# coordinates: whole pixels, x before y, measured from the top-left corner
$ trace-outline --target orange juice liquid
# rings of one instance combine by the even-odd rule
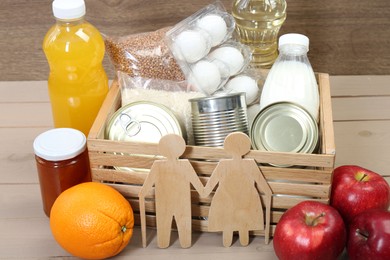
[[[43,48],[50,67],[50,73],[48,81],[49,93],[52,109],[53,118],[55,127],[69,127],[77,129],[81,131],[87,136],[104,99],[108,91],[108,79],[106,74],[102,65],[105,49],[103,38],[97,29],[82,19],[75,21],[59,21],[49,30],[44,39]]]

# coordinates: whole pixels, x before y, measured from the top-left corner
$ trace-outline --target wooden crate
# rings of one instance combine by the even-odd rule
[[[312,200],[329,203],[332,175],[335,159],[335,149],[329,78],[329,74],[319,73],[316,74],[320,92],[320,118],[319,122],[320,134],[320,146],[317,154],[306,154],[271,152],[252,150],[244,157],[254,159],[259,163],[259,167],[265,176],[273,192],[271,219],[271,235],[273,234],[275,227],[284,211],[304,200]],[[129,200],[136,214],[136,223],[139,222],[139,212],[138,193],[158,152],[157,144],[104,140],[104,131],[109,119],[121,104],[121,93],[118,84],[114,81],[106,99],[96,119],[88,137],[88,146],[93,180],[103,182],[115,188]],[[205,184],[220,158],[229,158],[222,148],[217,148],[194,146],[187,146],[183,158],[189,159],[204,184]],[[193,230],[207,231],[207,218],[212,195],[205,199],[200,198],[196,191],[193,191],[192,202]],[[146,199],[147,226],[155,227],[155,215],[154,194],[150,193]],[[135,172],[115,170],[113,166],[147,169],[141,172]],[[269,162],[278,165],[294,165],[302,167],[288,168],[283,168],[267,166]],[[261,231],[251,233],[257,235],[264,235]]]

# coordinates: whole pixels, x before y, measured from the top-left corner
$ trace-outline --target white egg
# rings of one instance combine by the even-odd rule
[[[188,80],[190,84],[194,85],[200,90],[210,95],[216,91],[221,83],[221,76],[218,67],[213,63],[205,60],[201,60],[195,64],[192,68],[192,72],[191,72]]]
[[[174,42],[174,50],[178,50],[180,52],[179,59],[182,59],[189,63],[193,63],[203,58],[210,50],[210,44],[209,39],[206,38],[204,34],[199,31],[193,30],[187,30],[180,33],[176,38]]]
[[[225,91],[228,92],[245,92],[246,94],[246,104],[252,104],[259,96],[259,89],[256,80],[255,80],[251,77],[244,75],[240,75],[231,79],[226,83],[225,87]]]
[[[211,44],[213,47],[219,45],[225,38],[227,34],[227,26],[225,21],[220,15],[214,14],[210,14],[203,17],[197,22],[197,26],[202,29],[209,33],[212,39],[212,43]]]
[[[230,72],[231,76],[235,75],[240,72],[244,65],[245,60],[240,50],[234,47],[229,46],[225,46],[216,49],[209,54],[209,57],[212,58],[222,61],[228,65]]]
[[[217,66],[221,75],[221,78],[226,79],[230,77],[230,69],[225,62],[223,62],[217,59],[212,59],[214,60],[210,60],[211,62]]]

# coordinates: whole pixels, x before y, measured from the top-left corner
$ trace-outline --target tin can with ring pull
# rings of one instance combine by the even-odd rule
[[[167,134],[177,134],[183,136],[182,128],[178,120],[169,108],[157,103],[146,101],[138,101],[125,105],[113,114],[105,130],[105,135],[106,139],[120,141],[127,141],[149,143],[158,143],[161,137]],[[127,170],[135,170],[125,167],[115,167],[116,169]]]

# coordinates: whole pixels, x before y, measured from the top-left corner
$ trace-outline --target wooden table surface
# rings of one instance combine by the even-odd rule
[[[44,131],[52,128],[51,112],[47,94],[46,81],[12,81],[8,82],[0,82],[0,220],[0,259],[23,259],[72,258],[54,240],[50,231],[48,218],[43,213],[39,187],[32,145],[34,138]],[[386,176],[390,176],[390,76],[331,76],[331,87],[336,146],[336,166],[347,164],[356,164],[367,168]],[[139,228],[137,228],[129,246],[114,259],[124,259],[129,256],[135,259],[248,259],[276,259],[271,243],[265,246],[263,237],[254,237],[248,247],[242,247],[236,240],[230,248],[223,248],[221,233],[193,233],[193,246],[188,249],[180,249],[176,234],[173,235],[173,244],[167,249],[157,249],[154,230],[148,230],[149,244],[146,249],[142,248]]]

